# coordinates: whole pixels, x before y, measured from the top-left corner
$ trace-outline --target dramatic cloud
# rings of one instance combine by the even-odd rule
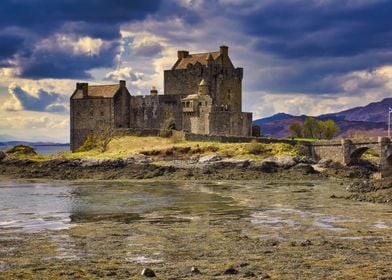
[[[115,58],[120,37],[120,26],[124,23],[142,19],[148,15],[157,11],[161,2],[157,0],[143,1],[131,1],[117,0],[113,1],[95,0],[80,1],[72,0],[64,0],[49,2],[41,0],[33,1],[24,0],[18,1],[6,0],[1,3],[0,12],[0,67],[13,66],[20,69],[19,73],[21,77],[37,79],[44,78],[91,78],[87,71],[101,67],[113,67],[115,63]]]
[[[67,107],[68,99],[66,96],[51,92],[47,92],[42,89],[34,93],[28,92],[15,84],[11,84],[8,89],[9,96],[9,100],[3,104],[2,109],[10,111],[17,111],[24,110],[29,111],[46,112],[63,113],[68,112],[68,105]]]
[[[139,72],[135,72],[129,67],[125,67],[114,71],[109,72],[105,77],[107,80],[119,81],[117,80],[129,80],[132,82],[138,81],[142,79],[143,79],[144,74]]]

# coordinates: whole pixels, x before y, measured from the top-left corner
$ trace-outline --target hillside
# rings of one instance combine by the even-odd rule
[[[389,107],[392,107],[392,98],[386,98],[379,102],[374,102],[362,107],[357,107],[340,112],[321,115],[315,117],[318,119],[334,119],[340,129],[339,137],[356,135],[367,136],[376,136],[387,135],[387,129],[388,111]],[[262,134],[265,135],[280,138],[284,138],[290,136],[289,128],[290,124],[296,121],[302,123],[306,117],[305,115],[299,116],[294,116],[283,113],[279,113],[269,117],[256,120],[252,123],[262,126]]]

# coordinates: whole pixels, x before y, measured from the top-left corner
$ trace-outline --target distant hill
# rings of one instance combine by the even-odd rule
[[[323,120],[328,119],[332,119],[336,122],[340,129],[340,132],[338,136],[349,136],[355,134],[365,136],[378,136],[387,135],[387,124],[389,107],[392,107],[392,98],[386,98],[379,102],[374,102],[362,107],[357,107],[340,112],[321,115],[314,118]],[[290,135],[289,127],[291,123],[297,121],[302,123],[305,120],[306,116],[294,116],[284,113],[280,113],[269,117],[256,120],[253,123],[261,126],[262,134],[279,138],[284,138]]]
[[[357,107],[343,111],[335,113],[324,115],[318,117],[326,117],[333,116],[331,117],[352,121],[379,122],[386,123],[388,119],[388,111],[390,106],[392,109],[392,98],[386,98],[379,102],[374,102],[362,107]]]
[[[263,118],[253,121],[253,124],[255,124],[259,125],[273,121],[281,120],[293,117],[295,116],[289,114],[283,113],[278,113],[269,117]]]

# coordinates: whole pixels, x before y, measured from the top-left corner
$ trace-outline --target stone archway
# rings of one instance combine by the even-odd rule
[[[370,149],[369,147],[362,147],[355,149],[350,155],[350,165],[354,165],[359,163],[362,156],[362,155]]]

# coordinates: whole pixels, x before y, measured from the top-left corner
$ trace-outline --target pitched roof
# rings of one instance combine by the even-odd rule
[[[88,96],[92,97],[96,97],[113,98],[114,96],[117,92],[119,88],[119,84],[114,84],[116,85],[92,85],[94,86],[89,85],[88,88]],[[72,99],[82,99],[83,97],[83,90],[79,89],[75,91],[76,92],[72,95]]]
[[[213,59],[214,60],[215,60],[220,56],[220,52],[218,50],[217,52],[201,53],[194,54],[190,54],[184,58],[181,59],[174,67],[174,69],[186,69],[188,64],[190,64],[194,65],[198,62],[203,65],[207,65],[207,58],[208,60],[210,55],[211,55]]]

